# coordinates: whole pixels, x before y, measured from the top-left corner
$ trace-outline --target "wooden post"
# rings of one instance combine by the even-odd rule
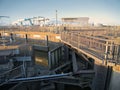
[[[28,43],[28,37],[26,33],[25,35],[26,43]]]

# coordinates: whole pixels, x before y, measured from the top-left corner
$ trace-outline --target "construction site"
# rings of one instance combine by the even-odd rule
[[[103,25],[95,26],[88,23],[89,17],[82,17],[62,18],[59,24],[56,18],[56,22],[50,22],[48,18],[37,16],[39,17],[20,19],[14,22],[13,22],[11,26],[0,26],[0,90],[119,90],[120,88],[120,84],[119,86],[120,80],[120,26],[107,26]],[[1,16],[1,18],[5,17],[10,18],[6,16]]]

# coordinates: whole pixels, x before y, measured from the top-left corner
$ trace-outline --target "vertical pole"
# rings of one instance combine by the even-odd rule
[[[105,65],[107,65],[108,53],[108,40],[106,43],[105,54]]]
[[[44,28],[45,26],[45,16],[44,18]]]
[[[58,18],[57,13],[57,9],[56,12],[56,32],[58,32],[57,27],[58,22],[57,19]]]
[[[48,46],[48,35],[46,35],[46,46]]]
[[[57,20],[57,9],[56,11],[56,28],[58,23]]]
[[[28,37],[26,33],[25,35],[26,41],[25,40],[26,44],[28,41]]]

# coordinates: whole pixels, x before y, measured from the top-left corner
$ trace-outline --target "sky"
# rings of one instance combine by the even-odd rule
[[[12,22],[17,20],[21,18],[27,18],[39,16],[43,16],[51,19],[56,17],[56,11],[57,9],[59,19],[65,17],[87,17],[91,18],[89,20],[90,23],[101,23],[111,25],[111,24],[116,25],[120,25],[120,0],[0,0],[0,16],[8,16],[11,18],[0,18],[0,22]]]

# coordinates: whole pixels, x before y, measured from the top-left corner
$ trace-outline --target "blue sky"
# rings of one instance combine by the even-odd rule
[[[10,19],[7,21],[11,22],[16,20],[20,18],[25,18],[39,16],[43,16],[47,18],[55,18],[55,10],[58,10],[58,18],[67,17],[89,17],[90,19],[89,21],[91,22],[107,24],[119,24],[120,26],[120,0],[0,0],[0,16],[10,16]],[[6,21],[8,20],[6,19],[5,19]]]

